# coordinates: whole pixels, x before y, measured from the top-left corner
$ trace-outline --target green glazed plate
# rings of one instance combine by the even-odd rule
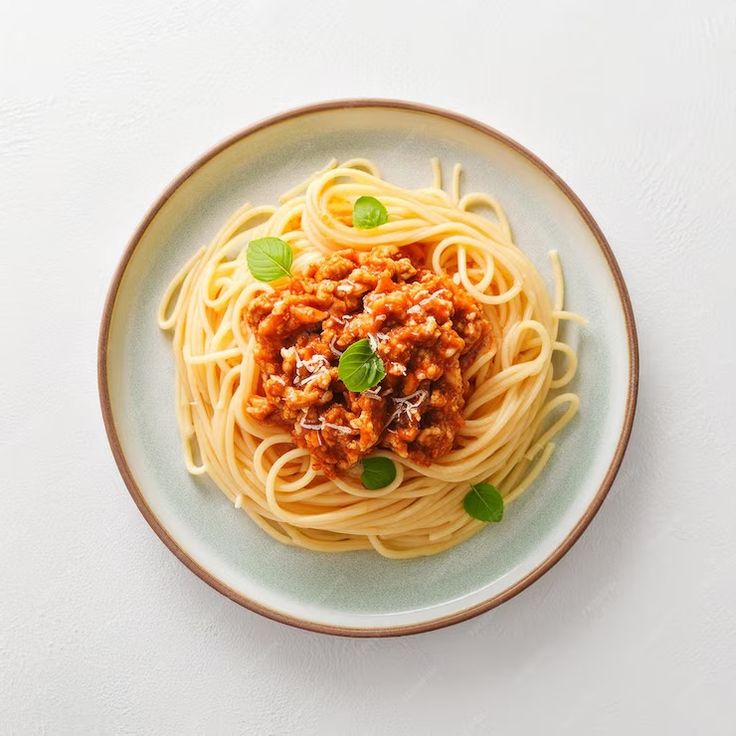
[[[613,481],[627,443],[635,410],[638,367],[636,335],[631,307],[621,273],[601,231],[575,194],[539,159],[509,138],[475,121],[445,111],[397,101],[357,100],[318,104],[281,115],[240,132],[200,158],[164,192],[136,231],[113,279],[102,322],[99,349],[99,386],[105,424],[115,458],[132,497],[158,536],[198,576],[235,601],[273,619],[315,631],[354,636],[387,636],[428,630],[463,620],[505,601],[542,575],[570,548],[597,511]],[[174,368],[169,336],[158,330],[155,317],[158,301],[172,276],[199,246],[209,241],[226,218],[243,202],[275,203],[278,195],[332,159],[368,157],[377,163],[384,177],[405,187],[427,187],[431,181],[430,158],[438,155],[448,173],[457,161],[465,167],[464,190],[493,192],[507,210],[517,241],[552,285],[547,250],[558,249],[566,278],[566,307],[588,317],[589,326],[565,325],[567,339],[577,348],[580,364],[573,388],[581,397],[581,412],[556,439],[557,450],[542,475],[519,500],[508,506],[503,523],[490,526],[470,540],[438,556],[402,561],[387,560],[372,552],[326,554],[280,545],[263,532],[206,479],[191,477],[184,467],[174,413]]]

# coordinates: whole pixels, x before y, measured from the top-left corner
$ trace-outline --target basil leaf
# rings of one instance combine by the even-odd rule
[[[250,241],[247,250],[247,264],[252,275],[259,281],[270,282],[286,276],[291,276],[290,268],[293,260],[293,253],[291,247],[281,239],[274,237],[268,237]]]
[[[369,196],[361,196],[355,201],[352,218],[354,227],[361,229],[371,229],[381,225],[388,221],[388,213],[385,207],[380,201],[373,197]]]
[[[385,376],[385,368],[380,358],[372,349],[368,339],[361,339],[349,346],[340,357],[338,365],[338,376],[349,391],[361,392],[371,388],[379,383]]]
[[[375,490],[383,488],[389,485],[395,480],[397,472],[395,465],[391,459],[381,456],[362,459],[363,471],[361,475],[361,482],[366,489]]]
[[[482,521],[489,522],[499,522],[503,519],[504,507],[503,498],[497,489],[493,485],[486,483],[479,483],[471,486],[471,489],[465,497],[463,503],[465,511],[471,516]]]

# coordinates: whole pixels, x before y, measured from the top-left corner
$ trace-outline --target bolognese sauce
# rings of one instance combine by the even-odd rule
[[[309,266],[305,273],[274,292],[257,296],[248,307],[245,318],[255,340],[255,359],[261,371],[262,390],[250,398],[247,410],[254,418],[287,427],[298,446],[309,449],[317,468],[330,478],[347,469],[379,447],[425,466],[449,452],[463,423],[463,410],[470,386],[463,372],[489,343],[492,329],[479,304],[450,278],[422,266],[419,247],[378,247],[367,254],[345,249]],[[376,387],[359,393],[349,391],[338,377],[338,362],[343,351],[360,339],[368,339],[374,352],[382,359],[386,375]]]

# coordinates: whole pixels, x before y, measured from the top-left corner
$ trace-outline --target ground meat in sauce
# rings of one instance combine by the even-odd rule
[[[365,254],[346,249],[310,266],[304,276],[292,279],[281,291],[256,297],[246,312],[247,325],[256,337],[255,358],[262,374],[262,392],[251,398],[246,411],[258,419],[288,427],[297,445],[308,449],[320,470],[331,477],[353,465],[377,447],[389,449],[420,464],[429,464],[452,449],[462,418],[468,387],[463,371],[490,341],[490,325],[477,302],[451,279],[420,266],[421,252],[417,246],[404,248],[382,247]],[[340,352],[361,338],[368,338],[385,364],[386,376],[376,388],[362,393],[349,392],[337,377]]]

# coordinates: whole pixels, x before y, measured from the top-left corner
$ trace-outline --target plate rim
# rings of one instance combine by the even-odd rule
[[[333,100],[300,106],[261,120],[229,136],[202,154],[167,186],[148,210],[133,233],[115,269],[105,301],[99,330],[97,354],[97,382],[103,421],[108,441],[119,472],[128,491],[145,520],[168,549],[191,571],[211,587],[241,606],[275,621],[313,632],[351,637],[389,637],[427,632],[464,621],[494,608],[520,593],[548,571],[571,549],[595,516],[607,495],[619,470],[631,433],[638,398],[639,364],[638,339],[631,300],[621,271],[609,243],[595,220],[582,201],[557,173],[536,155],[513,139],[492,127],[465,115],[426,104],[396,99],[368,98],[350,98]],[[129,467],[117,432],[112,410],[108,380],[108,343],[112,316],[120,284],[131,258],[149,225],[176,190],[199,169],[225,149],[263,129],[284,121],[318,112],[355,108],[389,108],[437,116],[477,130],[519,153],[550,179],[574,206],[593,235],[604,256],[616,286],[625,320],[629,361],[627,400],[623,423],[614,454],[596,494],[571,530],[551,553],[515,584],[486,600],[456,612],[424,621],[387,627],[354,627],[320,623],[276,610],[231,588],[191,558],[167,530],[150,508]]]

